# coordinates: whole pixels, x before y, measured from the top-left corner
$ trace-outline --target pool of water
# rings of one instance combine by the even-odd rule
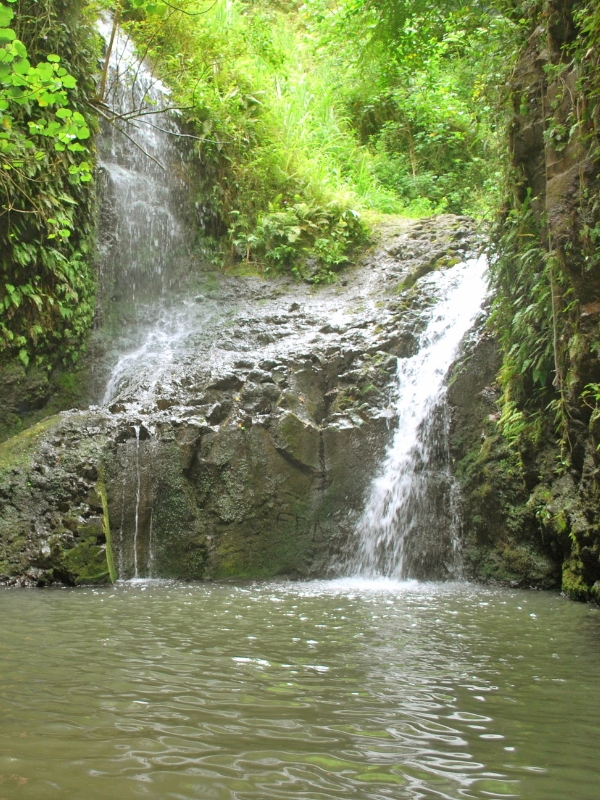
[[[428,584],[343,580],[311,583],[201,584],[138,582],[105,589],[0,591],[0,799],[148,800],[307,800],[403,798],[521,798],[528,800],[593,800],[599,792],[598,727],[600,723],[600,609],[572,603],[555,594],[482,588],[466,584]]]

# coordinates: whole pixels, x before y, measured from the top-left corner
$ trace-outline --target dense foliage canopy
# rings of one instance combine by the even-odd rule
[[[228,235],[233,252],[249,260],[256,257],[270,268],[300,268],[298,256],[317,258],[322,267],[320,277],[325,279],[346,259],[349,247],[364,235],[358,215],[365,212],[422,215],[446,210],[487,215],[496,203],[503,158],[504,117],[502,95],[520,32],[520,23],[486,4],[408,2],[392,3],[357,0],[308,0],[304,3],[263,0],[259,2],[183,0],[176,11],[170,8],[160,17],[131,10],[126,16],[135,39],[144,44],[157,70],[174,88],[187,120],[202,139],[198,149],[206,168],[206,185],[213,233]]]

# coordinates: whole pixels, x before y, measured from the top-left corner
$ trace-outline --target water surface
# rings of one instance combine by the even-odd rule
[[[308,800],[404,798],[522,798],[526,800],[593,800],[600,784],[597,736],[600,717],[600,610],[545,593],[489,589],[462,584],[445,585],[348,580],[331,582],[219,585],[141,582],[98,590],[0,590],[0,798],[83,800],[147,798],[151,800]]]

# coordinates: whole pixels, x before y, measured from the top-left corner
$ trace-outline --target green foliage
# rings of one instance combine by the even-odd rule
[[[507,440],[520,446],[538,442],[543,428],[553,425],[560,441],[557,474],[570,463],[570,420],[577,405],[594,403],[594,384],[589,384],[581,394],[579,358],[594,347],[579,330],[579,302],[586,302],[575,291],[581,275],[597,270],[600,260],[599,236],[600,200],[596,187],[581,174],[579,196],[570,201],[573,226],[567,239],[563,233],[559,244],[554,243],[552,227],[520,170],[507,174],[509,189],[505,210],[493,231],[492,274],[496,293],[491,323],[499,339],[504,355],[500,378],[502,389],[500,426]],[[600,128],[600,86],[596,46],[600,41],[600,16],[595,2],[575,3],[574,18],[577,32],[543,68],[546,79],[545,91],[552,100],[544,110],[544,159],[558,160],[569,144],[576,142],[580,153],[587,152],[590,161],[600,156],[597,139]],[[538,2],[525,9],[531,29],[547,17],[551,26],[558,7],[551,2]],[[521,115],[536,114],[528,107],[526,95],[513,98],[515,110]],[[579,76],[575,96],[565,81],[575,65]]]
[[[497,336],[504,355],[499,380],[503,391],[499,424],[506,438],[513,444],[522,443],[524,437],[536,442],[541,436],[542,412],[550,410],[554,415],[557,430],[564,433],[566,410],[563,405],[561,387],[568,359],[565,331],[571,329],[574,304],[571,300],[573,292],[567,274],[561,269],[557,257],[543,246],[543,235],[533,210],[531,196],[529,192],[520,206],[517,201],[494,229],[491,270],[495,295],[490,323]],[[559,337],[554,326],[560,326]]]
[[[349,261],[348,252],[352,245],[366,237],[366,233],[357,213],[350,209],[342,209],[333,204],[328,207],[304,202],[298,196],[291,205],[283,201],[279,195],[268,207],[268,212],[259,216],[256,226],[251,233],[245,234],[235,226],[231,232],[234,245],[249,261],[252,250],[264,258],[268,271],[280,272],[288,267],[297,278],[305,277],[302,267],[308,257],[317,257],[322,269],[317,273],[316,280],[328,282],[332,280],[334,271]]]
[[[2,248],[0,267],[0,353],[17,356],[24,365],[54,359],[57,353],[66,361],[75,361],[93,315],[95,282],[90,260],[93,213],[91,134],[96,123],[85,102],[94,90],[95,50],[93,33],[85,23],[78,0],[14,0],[12,7],[0,4],[0,22],[5,26],[0,33],[0,241]]]
[[[204,166],[204,185],[201,198],[206,225],[212,234],[229,238],[230,252],[236,259],[258,259],[269,270],[295,270],[295,275],[306,274],[304,263],[317,260],[316,280],[331,280],[332,268],[346,261],[352,245],[366,235],[357,215],[368,194],[373,204],[392,212],[400,207],[392,192],[383,190],[370,169],[369,153],[355,141],[326,69],[317,60],[297,14],[287,14],[266,3],[248,6],[236,1],[218,0],[213,6],[191,0],[182,4],[183,14],[172,13],[162,20],[130,14],[137,41],[149,45],[149,52],[159,73],[174,89],[185,119],[199,138],[197,151]]]
[[[26,46],[16,36],[16,32],[8,26],[14,18],[14,10],[8,6],[0,5],[0,108],[2,127],[0,134],[0,180],[4,191],[8,196],[13,195],[15,204],[27,197],[26,188],[18,178],[24,174],[28,180],[36,173],[35,166],[46,159],[45,149],[35,145],[40,136],[52,139],[55,151],[86,152],[79,140],[89,139],[90,133],[83,115],[68,108],[67,89],[75,88],[76,80],[60,63],[60,55],[49,54],[35,66],[30,63]],[[57,107],[53,119],[40,118],[27,120],[28,132],[24,132],[15,119],[14,113],[22,106],[27,106],[30,114],[32,107],[47,108]],[[74,179],[85,182],[91,180],[89,163],[83,161],[71,165],[70,172]],[[18,0],[6,0],[13,3]]]
[[[502,101],[506,80],[517,53],[521,26],[506,15],[502,5],[452,2],[432,3],[419,0],[346,0],[336,3],[325,0],[306,0],[308,25],[319,41],[320,50],[337,69],[339,91],[351,115],[351,123],[374,156],[374,172],[381,184],[394,192],[406,204],[418,203],[429,211],[486,212],[495,207],[504,156],[505,121]]]
[[[340,263],[364,234],[361,226],[349,225],[347,215],[369,210],[420,216],[442,211],[486,210],[492,203],[501,169],[504,116],[495,109],[513,57],[501,58],[500,49],[517,37],[519,25],[487,7],[415,2],[382,4],[350,0],[308,0],[301,6],[265,0],[248,4],[237,0],[184,0],[160,19],[130,9],[126,17],[137,41],[149,54],[162,78],[173,87],[187,123],[199,138],[198,148],[205,175],[202,203],[205,223],[216,236],[229,235],[231,251],[237,258],[259,257],[269,268],[290,268],[294,259],[317,259],[325,276],[331,264]],[[293,241],[304,203],[322,234],[312,236],[308,223],[300,222],[303,234]]]

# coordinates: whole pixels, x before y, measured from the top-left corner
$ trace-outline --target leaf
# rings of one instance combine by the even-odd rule
[[[25,75],[29,72],[31,68],[31,63],[25,58],[21,58],[21,59],[13,63],[13,72],[19,75]]]
[[[0,28],[7,28],[14,17],[14,12],[12,9],[5,6],[0,6]]]
[[[27,58],[27,50],[24,44],[19,40],[15,40],[13,43],[13,49],[17,55],[23,58]]]

